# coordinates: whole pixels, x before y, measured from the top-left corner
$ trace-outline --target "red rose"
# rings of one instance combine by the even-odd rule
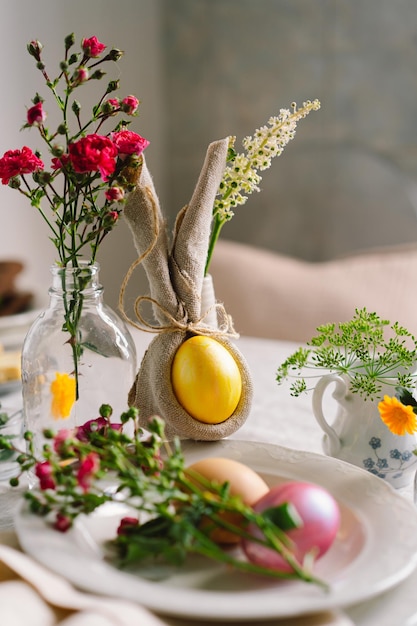
[[[44,169],[44,164],[28,147],[24,146],[21,150],[11,150],[6,152],[0,160],[0,177],[2,180],[2,184],[8,184],[10,179],[17,176],[30,173]]]
[[[42,123],[46,118],[46,113],[43,111],[42,102],[38,102],[38,103],[31,107],[27,112],[27,123],[30,125],[38,125]]]
[[[82,41],[82,47],[84,54],[91,58],[96,58],[100,56],[100,55],[107,46],[102,43],[94,36],[88,38],[84,38]]]
[[[75,172],[84,173],[95,171],[99,171],[103,180],[106,181],[113,172],[116,166],[117,148],[109,138],[95,134],[92,134],[82,138],[78,141],[69,145],[69,154],[70,160]]]
[[[112,139],[114,143],[117,147],[119,154],[124,155],[130,155],[134,154],[139,155],[146,149],[150,142],[148,140],[133,132],[128,130],[123,130],[118,132],[112,133]]]

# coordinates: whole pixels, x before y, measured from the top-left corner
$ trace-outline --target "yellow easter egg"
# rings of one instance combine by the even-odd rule
[[[197,335],[192,337],[181,344],[174,357],[171,372],[171,380],[174,393],[181,406],[195,419],[208,424],[218,424],[228,419],[234,412],[240,400],[242,389],[242,381],[239,368],[233,356],[225,346],[211,337]]]

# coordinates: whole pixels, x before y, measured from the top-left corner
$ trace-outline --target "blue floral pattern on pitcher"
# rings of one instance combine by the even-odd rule
[[[392,473],[397,471],[398,473],[391,476],[392,479],[400,478],[403,472],[408,466],[411,459],[413,464],[416,460],[412,451],[408,450],[403,450],[401,451],[396,448],[389,450],[389,459],[378,455],[378,450],[382,445],[382,440],[378,437],[372,437],[368,443],[373,452],[373,457],[369,457],[363,460],[363,467],[371,473],[383,479],[385,479],[388,472]]]

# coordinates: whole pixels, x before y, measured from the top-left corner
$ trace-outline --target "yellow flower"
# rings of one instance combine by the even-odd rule
[[[385,395],[383,400],[378,405],[378,409],[382,420],[392,433],[399,435],[412,434],[417,431],[417,416],[414,412],[412,406],[402,404],[396,397],[390,397]]]
[[[71,377],[66,373],[62,373],[56,372],[56,378],[51,384],[50,388],[52,395],[51,412],[54,419],[65,419],[69,417],[71,410],[76,398],[76,383],[75,378]]]

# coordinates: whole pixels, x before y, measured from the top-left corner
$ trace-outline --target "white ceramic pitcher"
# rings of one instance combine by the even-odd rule
[[[313,392],[313,413],[318,423],[324,432],[322,443],[324,453],[359,466],[384,479],[396,488],[405,487],[412,479],[417,467],[417,457],[412,453],[417,447],[417,435],[407,435],[401,436],[393,434],[381,420],[377,406],[384,395],[394,395],[395,386],[384,384],[378,400],[365,399],[358,393],[352,393],[349,388],[349,377],[341,375],[329,374],[320,379]],[[329,403],[324,401],[324,394],[330,385],[334,385],[333,397],[337,403],[337,411],[331,424],[324,413],[330,410]]]

